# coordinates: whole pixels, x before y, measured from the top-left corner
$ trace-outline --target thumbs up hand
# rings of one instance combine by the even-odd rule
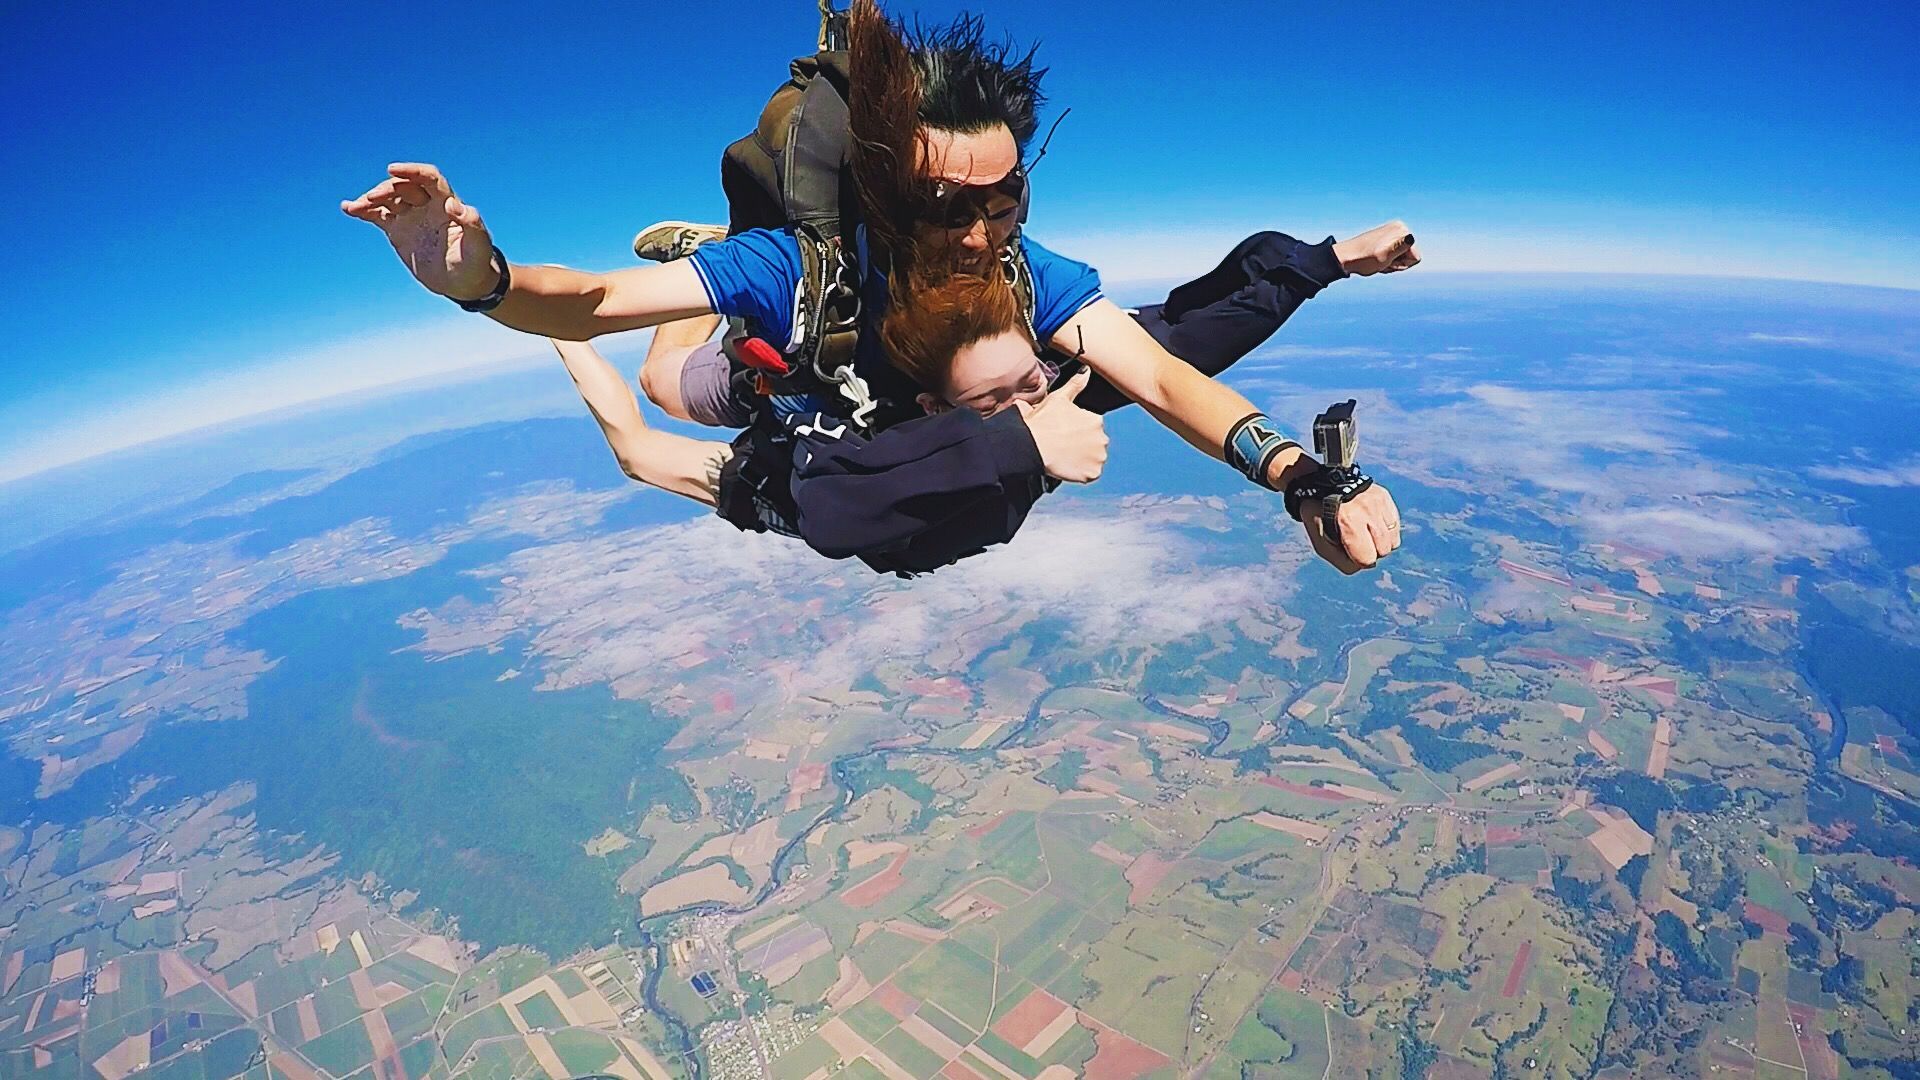
[[[1047,474],[1065,482],[1090,483],[1101,475],[1107,458],[1108,440],[1102,417],[1078,407],[1075,400],[1088,384],[1091,374],[1084,369],[1036,406],[1023,401],[1015,402],[1034,439]]]

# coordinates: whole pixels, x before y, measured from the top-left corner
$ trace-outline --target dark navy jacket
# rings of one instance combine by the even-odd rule
[[[869,439],[842,418],[809,413],[773,418],[768,410],[734,442],[735,456],[722,475],[718,514],[743,529],[791,534],[829,558],[857,557],[875,570],[908,576],[931,571],[1012,539],[1039,497],[1053,487],[1019,409],[1007,409],[988,419],[966,408],[895,423]],[[1329,238],[1314,245],[1277,232],[1262,232],[1243,241],[1210,274],[1172,290],[1165,303],[1140,309],[1134,317],[1168,351],[1209,376],[1217,375],[1267,340],[1306,300],[1345,275]],[[1077,402],[1090,411],[1105,413],[1128,400],[1098,374]]]
[[[795,535],[828,558],[858,557],[874,570],[909,576],[934,570],[1012,538],[1039,497],[1050,488],[1037,447],[1018,409],[1007,409],[987,419],[965,408],[896,423],[877,440],[862,435],[842,418],[812,414],[762,421],[735,440],[735,456],[722,477],[720,514],[743,529]]]

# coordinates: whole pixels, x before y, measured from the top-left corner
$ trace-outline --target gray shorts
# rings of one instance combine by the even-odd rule
[[[683,401],[691,419],[707,426],[735,428],[745,427],[752,422],[752,410],[745,404],[736,399],[731,363],[718,340],[694,348],[687,357],[680,379],[680,389]]]

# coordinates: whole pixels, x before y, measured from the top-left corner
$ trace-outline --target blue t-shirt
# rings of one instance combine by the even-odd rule
[[[745,319],[754,333],[784,352],[796,348],[795,316],[800,294],[802,264],[799,244],[791,230],[754,230],[699,247],[691,258],[717,314]],[[1035,302],[1034,325],[1043,346],[1073,317],[1103,295],[1097,270],[1054,253],[1023,235],[1021,241],[1034,284]],[[886,308],[885,276],[870,272],[863,287],[863,325],[872,328]],[[880,353],[877,333],[862,333],[856,362],[863,373],[895,370]]]

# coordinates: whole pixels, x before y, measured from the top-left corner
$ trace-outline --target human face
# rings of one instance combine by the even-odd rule
[[[989,417],[1021,400],[1035,406],[1044,401],[1057,370],[1038,356],[1021,334],[1009,332],[979,341],[960,350],[955,357],[942,393],[952,407],[971,409]]]
[[[994,189],[975,200],[984,213],[952,229],[940,223],[922,223],[916,237],[924,243],[944,244],[957,250],[963,268],[976,270],[988,264],[1006,244],[1018,223],[1020,199],[999,188],[1014,188],[1008,177],[1020,166],[1018,147],[1009,128],[1001,123],[981,132],[959,133],[932,128],[922,129],[925,137],[920,149],[922,174],[931,182],[973,189]]]

